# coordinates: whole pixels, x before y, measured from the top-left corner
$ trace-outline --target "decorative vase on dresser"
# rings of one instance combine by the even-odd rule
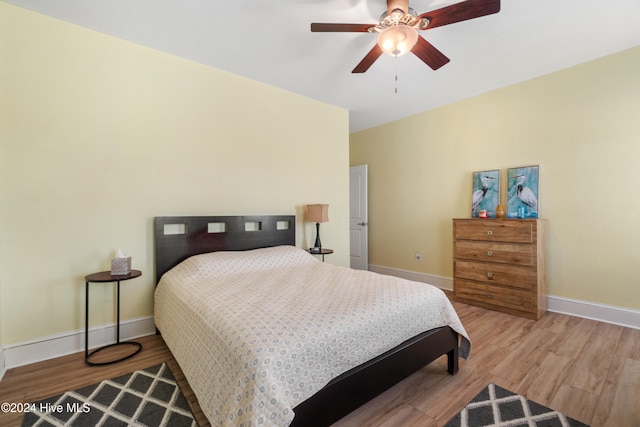
[[[539,219],[453,219],[453,235],[454,239],[453,252],[454,296],[457,301],[538,320],[547,310],[546,281],[546,220]]]

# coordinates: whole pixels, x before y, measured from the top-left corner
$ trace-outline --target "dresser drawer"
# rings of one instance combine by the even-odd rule
[[[531,291],[513,288],[506,288],[499,286],[488,284],[472,282],[464,280],[456,280],[455,289],[455,296],[460,299],[478,302],[511,309],[528,312],[532,310],[533,297]]]
[[[513,220],[509,221],[476,219],[477,220],[459,221],[455,222],[454,238],[459,239],[480,240],[502,242],[527,243],[532,243],[533,239],[532,224],[530,221],[521,221]]]
[[[493,284],[504,285],[531,291],[535,282],[535,272],[532,267],[518,266],[503,264],[462,261],[455,261],[454,271],[457,279],[464,279]]]
[[[487,242],[479,242],[467,240],[457,240],[454,246],[454,257],[458,259],[504,263],[530,266],[534,263],[533,245],[523,244],[497,243]]]

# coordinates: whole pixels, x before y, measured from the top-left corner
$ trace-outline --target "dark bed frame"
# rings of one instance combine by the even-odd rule
[[[446,354],[448,363],[448,372],[454,376],[458,370],[458,334],[449,327],[443,327],[421,333],[379,356],[336,377],[317,393],[293,408],[295,416],[291,426],[328,426],[431,362]],[[197,216],[155,217],[155,271],[157,284],[164,273],[190,256],[217,251],[237,251],[284,245],[295,246],[295,216],[270,215],[266,216]]]

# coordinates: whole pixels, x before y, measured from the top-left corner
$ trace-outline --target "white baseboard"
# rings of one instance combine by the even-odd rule
[[[445,290],[453,291],[453,282],[452,278],[418,272],[369,264],[369,271],[402,278],[409,280],[426,283]]]
[[[548,311],[585,318],[636,329],[640,329],[640,310],[626,308],[550,295],[547,296],[548,307]],[[446,277],[417,272],[374,265],[369,265],[370,271],[415,281],[427,283],[445,290],[453,291],[453,279]]]
[[[579,300],[549,295],[547,300],[548,302],[548,311],[576,316],[636,329],[640,329],[640,310],[635,310],[627,308]]]
[[[1,381],[6,371],[5,362],[5,348],[0,346],[0,379]]]
[[[43,337],[33,340],[8,345],[0,350],[0,363],[4,361],[3,375],[5,370],[58,357],[83,351],[85,347],[85,329]],[[120,340],[124,341],[155,333],[155,327],[153,316],[121,321],[120,328]],[[91,328],[89,332],[89,349],[116,342],[116,327],[114,323]]]

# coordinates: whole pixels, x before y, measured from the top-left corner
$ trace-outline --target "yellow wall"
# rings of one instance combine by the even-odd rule
[[[0,92],[1,98],[0,139],[0,344],[9,344],[84,328],[84,275],[107,269],[117,247],[132,255],[133,268],[143,270],[143,277],[123,283],[122,316],[123,320],[151,315],[154,288],[152,218],[160,215],[298,214],[297,245],[308,248],[315,237],[315,226],[303,223],[303,206],[308,203],[330,203],[330,222],[322,225],[323,242],[336,251],[326,262],[348,266],[348,112],[304,97],[133,44],[0,2]],[[113,286],[92,285],[91,324],[103,324],[115,321]],[[313,171],[331,171],[320,178]]]
[[[370,264],[452,277],[452,217],[470,217],[472,172],[493,169],[502,170],[502,202],[505,203],[507,168],[530,165],[540,165],[540,216],[548,219],[549,293],[557,296],[640,309],[640,228],[637,220],[640,209],[640,51],[639,47],[624,52],[351,135],[350,164],[369,164]],[[423,251],[423,262],[415,261],[414,252]]]

